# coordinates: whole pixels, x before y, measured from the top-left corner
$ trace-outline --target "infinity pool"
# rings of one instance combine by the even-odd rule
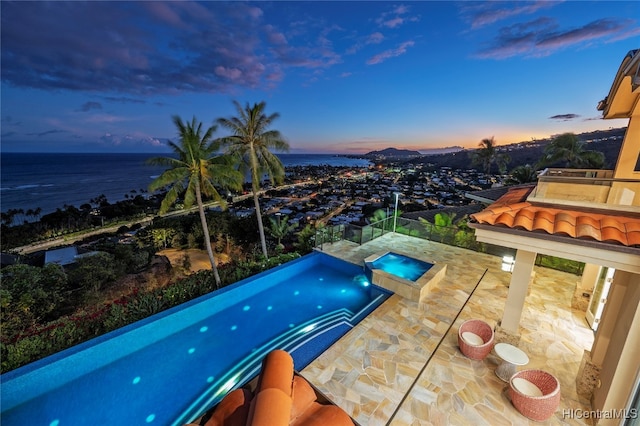
[[[172,309],[8,373],[1,376],[2,409],[1,419],[4,426],[31,424],[58,426],[94,424],[109,425],[181,425],[192,421],[214,404],[229,390],[241,386],[258,372],[263,357],[274,348],[285,349],[293,355],[296,369],[300,370],[384,301],[392,293],[368,283],[361,268],[322,253],[314,253]]]

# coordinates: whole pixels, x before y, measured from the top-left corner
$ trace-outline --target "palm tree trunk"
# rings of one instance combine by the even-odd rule
[[[215,282],[218,289],[221,285],[221,281],[216,264],[215,259],[211,245],[210,237],[207,224],[203,205],[201,195],[200,188],[199,184],[196,184],[196,197],[198,205],[200,218],[204,236],[204,241],[214,275]]]
[[[258,227],[261,240],[262,251],[265,259],[268,259],[268,255],[264,230],[260,206],[259,204],[258,193],[260,189],[260,178],[258,174],[258,168],[256,156],[254,149],[253,144],[251,144],[250,149],[250,155],[252,178],[252,186],[254,202],[255,209],[258,223]]]
[[[259,202],[258,197],[258,192],[254,190],[254,203],[258,224],[259,231],[261,240],[262,251],[265,258],[268,259],[268,255],[264,230]]]

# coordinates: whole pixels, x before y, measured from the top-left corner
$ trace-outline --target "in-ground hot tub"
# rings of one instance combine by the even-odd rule
[[[365,258],[365,274],[370,282],[412,300],[421,301],[436,284],[440,282],[446,273],[446,264],[435,264],[413,258],[409,256],[393,252],[381,252]]]

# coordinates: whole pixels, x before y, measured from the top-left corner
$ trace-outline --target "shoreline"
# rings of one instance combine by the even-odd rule
[[[104,194],[111,205],[139,195],[149,198],[147,189],[153,178],[162,172],[162,168],[143,165],[145,159],[138,155],[139,158],[132,160],[128,158],[129,163],[121,166],[119,170],[101,173],[101,167],[110,166],[111,160],[101,160],[94,169],[87,167],[73,175],[68,169],[59,165],[50,166],[51,172],[47,170],[47,159],[38,158],[38,162],[25,168],[37,168],[38,176],[25,180],[21,177],[12,177],[13,170],[4,166],[12,159],[3,159],[2,187],[0,193],[1,209],[3,216],[13,210],[17,210],[15,221],[10,222],[12,226],[25,222],[35,222],[43,216],[54,213],[59,209],[64,211],[65,205],[77,207],[87,204],[96,207],[90,202]],[[330,159],[339,157],[320,154],[316,157],[312,157],[313,164],[306,164],[309,155],[288,154],[295,156],[296,163],[289,165],[285,164],[285,173],[303,173],[307,170],[311,170],[310,174],[316,176],[328,168],[356,168],[369,167],[375,163],[363,158],[355,158],[351,160],[362,160],[363,164],[339,165],[330,164]],[[22,163],[11,166],[16,169],[16,174],[30,174],[19,169],[23,166]],[[29,211],[34,211],[40,207],[40,213],[38,218],[25,214]],[[92,154],[78,154],[84,157],[99,158]],[[127,165],[133,169],[132,175],[127,176]],[[68,154],[61,154],[60,158],[70,158]],[[113,153],[113,159],[124,157]],[[101,175],[105,175],[105,182],[101,181]],[[147,159],[153,155],[143,154]],[[317,160],[327,158],[327,162]],[[50,201],[43,205],[43,200]],[[58,182],[57,179],[66,179]],[[287,157],[290,162],[292,157]],[[24,161],[26,157],[19,160]]]

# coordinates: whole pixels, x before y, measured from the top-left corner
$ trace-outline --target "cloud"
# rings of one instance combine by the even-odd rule
[[[472,2],[463,2],[460,9],[464,19],[469,22],[472,30],[475,30],[487,26],[499,21],[518,16],[532,14],[542,9],[554,7],[561,2],[541,1],[535,2],[484,2],[480,3]]]
[[[64,130],[52,129],[54,130],[43,131],[45,132],[33,133],[28,133],[25,135],[30,136],[42,137],[51,135],[55,134],[64,133],[68,133],[66,132],[68,131]]]
[[[618,40],[640,34],[640,29],[635,21],[630,19],[623,20],[611,19],[600,19],[587,24],[582,27],[562,32],[552,33],[548,34],[537,43],[537,47],[544,50],[553,51],[569,46],[608,37],[614,37]]]
[[[104,96],[103,99],[112,102],[127,104],[127,103],[140,104],[145,104],[146,102],[145,100],[132,98],[124,97],[114,97]]]
[[[386,36],[379,32],[375,32],[364,37],[361,37],[354,45],[347,49],[346,54],[354,54],[366,46],[369,45],[382,43]]]
[[[93,109],[102,109],[102,105],[101,104],[97,102],[89,101],[90,102],[86,102],[81,106],[80,111],[85,112],[89,111]]]
[[[277,25],[265,25],[262,5],[236,2],[1,2],[2,81],[10,86],[54,91],[63,90],[125,94],[134,96],[110,97],[112,101],[133,102],[136,97],[185,93],[233,93],[240,87],[248,88],[269,87],[282,80],[289,68],[325,69],[343,61],[333,46],[332,38],[340,28],[326,25],[318,19]],[[27,32],[24,28],[38,29]]]
[[[540,18],[529,22],[517,24],[502,28],[491,46],[478,52],[475,57],[485,59],[503,59],[515,56],[536,57],[549,56],[557,51],[568,47],[581,46],[596,43],[606,43],[626,39],[640,34],[640,29],[635,21],[631,19],[601,19],[588,23],[581,27],[570,29],[559,29],[556,21],[550,18]]]
[[[330,37],[331,33],[336,32],[340,33],[344,30],[337,25],[325,26],[320,22],[307,21],[304,26],[307,30],[302,30],[303,26],[298,23],[295,24],[296,32],[300,38],[308,40],[298,45],[284,44],[275,45],[270,48],[270,52],[276,60],[281,66],[280,70],[284,67],[306,68],[315,71],[321,69],[325,69],[342,62],[342,56],[335,51]],[[305,31],[309,31],[310,28],[312,32],[312,38],[308,39]]]
[[[85,119],[85,122],[96,124],[109,123],[119,123],[133,120],[132,118],[123,116],[119,116],[108,114],[97,114],[89,117]]]
[[[2,138],[7,138],[16,135],[17,133],[13,131],[9,131],[11,132],[2,133],[0,136]]]
[[[122,135],[118,134],[106,133],[99,138],[102,145],[110,147],[119,147],[126,146],[130,148],[141,147],[164,147],[166,144],[159,139],[147,135],[139,134],[128,134]]]
[[[419,15],[411,16],[406,16],[409,12],[409,7],[404,5],[394,7],[391,11],[382,13],[375,21],[378,25],[383,27],[390,28],[395,28],[400,26],[408,22],[416,22],[420,19]]]
[[[394,49],[386,50],[370,58],[366,63],[369,65],[378,64],[383,62],[390,58],[400,56],[407,52],[407,48],[413,46],[415,43],[411,41],[404,42]]]
[[[565,121],[570,121],[579,117],[580,117],[580,115],[574,114],[568,113],[570,114],[563,114],[555,115],[548,118],[552,120]]]

